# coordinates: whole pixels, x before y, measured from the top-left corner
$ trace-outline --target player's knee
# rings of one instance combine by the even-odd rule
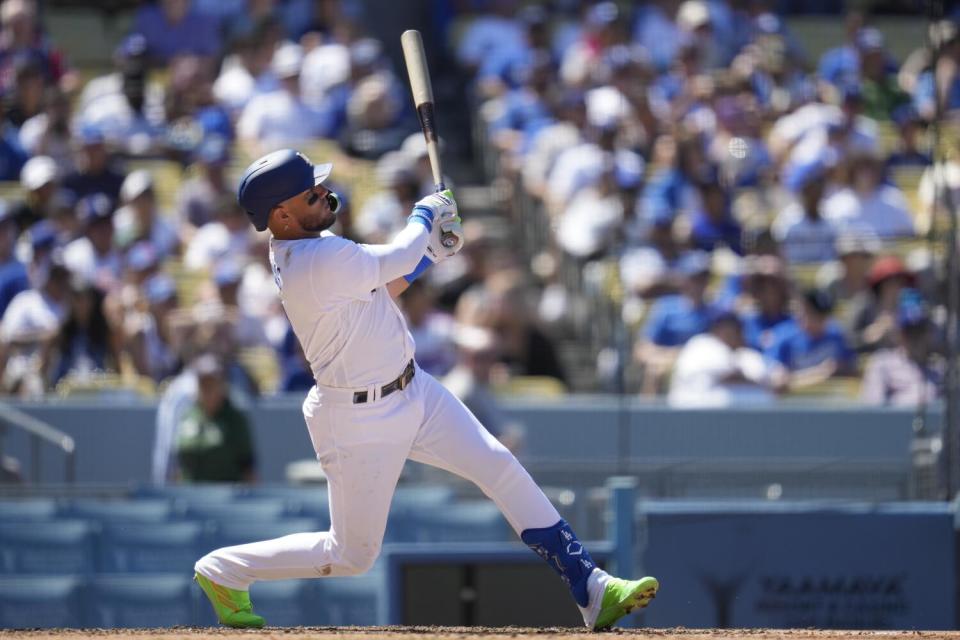
[[[381,546],[379,543],[367,542],[355,542],[347,544],[343,547],[340,555],[340,559],[343,570],[347,575],[357,575],[365,573],[371,569],[379,555]]]

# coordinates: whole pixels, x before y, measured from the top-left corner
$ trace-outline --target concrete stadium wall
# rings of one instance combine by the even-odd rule
[[[915,411],[838,406],[682,411],[637,402],[619,403],[615,397],[571,397],[550,403],[514,401],[506,404],[508,416],[524,425],[525,437],[519,456],[539,482],[546,485],[600,487],[607,476],[620,473],[640,476],[642,495],[662,497],[728,495],[793,498],[838,497],[880,500],[907,498],[910,469],[910,447]],[[152,403],[73,399],[13,405],[71,435],[77,442],[77,481],[88,483],[133,483],[149,481],[156,409]],[[261,400],[248,410],[254,429],[260,479],[265,482],[285,482],[287,464],[314,457],[300,411],[300,396]],[[0,441],[0,447],[24,463],[24,477],[31,477],[29,441],[14,429]],[[42,482],[64,481],[63,455],[49,447],[42,448]],[[942,416],[936,410],[927,414],[928,425],[938,427]]]

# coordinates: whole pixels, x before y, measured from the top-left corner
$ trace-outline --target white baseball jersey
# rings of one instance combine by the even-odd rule
[[[272,240],[270,258],[282,303],[318,384],[329,387],[358,389],[395,380],[414,354],[415,346],[402,314],[387,291],[380,272],[380,260],[367,248],[325,230],[320,238],[297,240]]]

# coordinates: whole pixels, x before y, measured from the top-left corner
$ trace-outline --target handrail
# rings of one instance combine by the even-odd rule
[[[72,484],[75,480],[76,467],[75,462],[75,441],[71,436],[57,429],[45,422],[7,404],[0,402],[0,422],[25,432],[31,438],[31,478],[33,482],[39,482],[41,477],[40,443],[43,441],[61,450],[65,455],[65,481]]]

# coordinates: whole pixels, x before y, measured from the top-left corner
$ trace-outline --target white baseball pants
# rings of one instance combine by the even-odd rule
[[[379,554],[391,500],[404,463],[408,458],[450,471],[475,483],[499,508],[518,536],[524,529],[549,527],[560,521],[560,515],[514,456],[490,435],[462,403],[430,375],[419,369],[408,387],[381,400],[354,405],[347,394],[326,394],[314,386],[302,407],[314,449],[328,479],[331,524],[330,531],[294,534],[276,539],[218,549],[201,558],[194,567],[198,573],[229,588],[247,590],[254,581],[355,575],[368,571]]]

